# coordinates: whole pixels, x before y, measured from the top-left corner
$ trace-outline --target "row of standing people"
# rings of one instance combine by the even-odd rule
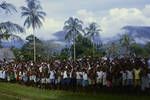
[[[61,88],[63,89],[74,88],[78,89],[82,87],[86,89],[86,88],[91,87],[95,89],[102,88],[102,87],[113,88],[118,88],[116,87],[123,88],[137,88],[137,87],[143,90],[149,89],[150,85],[150,74],[149,70],[146,66],[142,65],[140,67],[137,63],[136,65],[132,63],[123,65],[116,62],[112,62],[111,61],[112,65],[108,65],[105,60],[101,61],[102,60],[97,60],[97,63],[89,63],[88,61],[83,63],[82,61],[81,61],[77,63],[71,63],[67,61],[63,62],[41,63],[35,64],[31,62],[25,62],[17,63],[15,62],[3,65],[1,65],[0,76],[1,79],[4,80],[11,82],[16,81],[16,82],[20,82],[26,84],[35,85],[39,87]]]

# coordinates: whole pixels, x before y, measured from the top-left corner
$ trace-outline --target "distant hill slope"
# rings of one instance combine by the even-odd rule
[[[141,38],[139,37],[148,38],[150,39],[150,27],[146,26],[126,26],[121,29],[123,29],[128,31],[128,35],[129,34],[135,37],[138,37]]]
[[[149,42],[150,42],[150,26],[126,26],[122,28],[124,30],[131,36],[135,39],[137,43],[142,43],[143,44]]]
[[[59,31],[55,33],[54,32],[54,37],[55,37],[57,38],[53,41],[65,42],[66,44],[67,40],[66,42],[65,39],[66,33],[63,31]],[[100,36],[96,36],[94,40],[95,43],[99,43],[101,39],[100,40]]]
[[[11,41],[4,40],[6,41],[1,41],[1,45],[6,48],[9,48],[13,46],[13,47],[20,48],[24,45],[25,41],[23,40],[9,40]]]

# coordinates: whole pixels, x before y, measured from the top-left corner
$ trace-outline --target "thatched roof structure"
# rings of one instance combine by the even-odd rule
[[[15,59],[14,53],[8,48],[0,48],[0,61],[4,61],[4,59],[7,61],[11,61]]]

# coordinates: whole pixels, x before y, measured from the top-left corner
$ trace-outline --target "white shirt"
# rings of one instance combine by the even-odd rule
[[[127,79],[133,79],[133,72],[128,70],[126,71],[127,73]]]
[[[0,69],[0,78],[2,78],[2,71]]]
[[[55,72],[54,71],[50,71],[50,79],[55,79]]]
[[[26,73],[24,71],[22,75],[24,78],[26,75]]]
[[[147,74],[149,79],[149,84],[150,82],[150,73]]]
[[[82,74],[83,76],[83,80],[88,80],[88,76],[87,73],[83,72]]]
[[[107,73],[105,72],[103,72],[103,79],[105,80],[107,76]]]
[[[125,80],[127,79],[127,73],[123,71],[119,72],[122,74],[122,79]]]
[[[4,70],[2,75],[4,80],[6,77],[6,71],[5,72]]]
[[[98,79],[102,79],[103,75],[103,71],[97,71],[97,74],[98,78],[97,76]]]
[[[19,75],[20,76],[22,76],[22,72],[20,70]]]
[[[69,72],[69,77],[72,78],[72,72]]]
[[[76,72],[76,79],[82,79],[82,78],[81,75],[82,77],[82,72]]]
[[[39,69],[40,73],[42,73],[42,65]]]
[[[68,78],[67,71],[64,71],[63,75],[63,79]]]

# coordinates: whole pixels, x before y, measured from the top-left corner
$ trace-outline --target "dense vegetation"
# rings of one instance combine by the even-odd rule
[[[93,50],[92,41],[89,39],[81,35],[79,35],[76,39],[76,45],[75,43],[76,49],[76,56],[77,58],[85,56],[95,56],[93,57],[107,56],[114,57],[123,55],[126,56],[126,55],[129,56],[129,55],[131,56],[148,57],[150,56],[150,43],[144,44],[146,45],[142,45],[135,43],[135,42],[129,45],[128,49],[124,49],[126,48],[120,43],[101,44],[93,44],[95,45],[94,49],[94,53],[93,55]],[[40,39],[36,38],[36,47],[37,51],[36,55],[38,60],[40,59],[47,60],[53,57],[63,59],[67,59],[71,57],[73,57],[73,51],[74,53],[73,47],[75,46],[71,45],[70,47],[65,47],[60,50],[55,50],[58,48],[53,48],[53,44],[54,45],[56,44],[51,43],[48,45]],[[23,46],[21,49],[13,48],[11,49],[14,51],[15,55],[18,60],[33,60],[33,41],[31,40],[26,39],[27,41]],[[120,51],[123,50],[125,51]]]

